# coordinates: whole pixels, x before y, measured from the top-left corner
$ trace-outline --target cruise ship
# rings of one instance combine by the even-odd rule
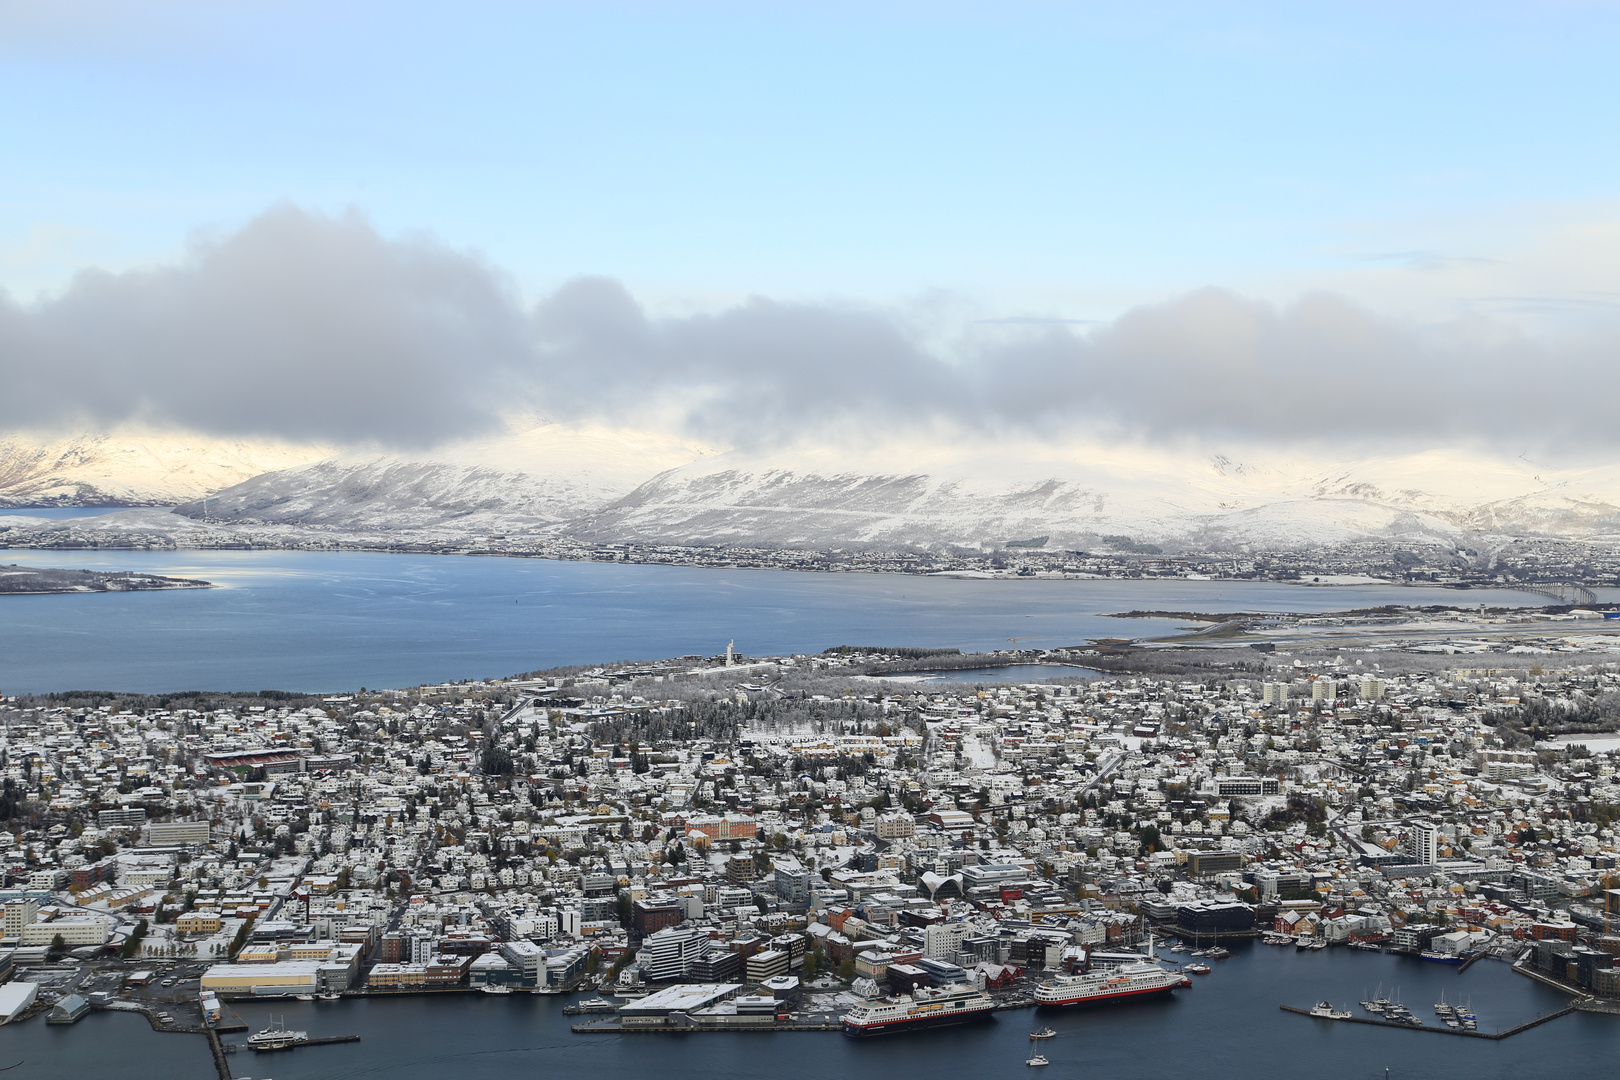
[[[1168,993],[1177,988],[1192,986],[1192,980],[1181,971],[1166,969],[1147,955],[1140,959],[1115,967],[1076,975],[1060,976],[1035,988],[1034,997],[1038,1006],[1071,1006]]]
[[[855,1005],[843,1016],[843,1030],[846,1035],[860,1037],[966,1023],[988,1019],[994,1011],[994,1003],[988,995],[965,983],[957,983],[940,988],[917,987],[907,996],[887,998]]]

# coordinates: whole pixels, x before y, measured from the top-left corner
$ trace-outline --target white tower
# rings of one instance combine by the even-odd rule
[[[725,667],[734,667],[734,639],[728,642],[726,653]]]

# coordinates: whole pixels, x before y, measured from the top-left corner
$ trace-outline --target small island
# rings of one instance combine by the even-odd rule
[[[125,571],[117,572],[27,567],[12,564],[0,567],[0,595],[112,592],[210,588],[214,585],[206,580],[175,578],[146,573]]]

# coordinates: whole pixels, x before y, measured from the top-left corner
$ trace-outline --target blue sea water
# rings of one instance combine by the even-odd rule
[[[146,572],[211,580],[219,589],[0,597],[0,693],[26,693],[81,689],[159,692],[191,689],[336,691],[499,676],[562,665],[723,652],[729,640],[746,656],[814,652],[839,644],[1004,649],[1015,636],[1024,647],[1066,647],[1097,638],[1172,633],[1178,620],[1108,618],[1106,613],[1130,610],[1262,610],[1314,612],[1393,603],[1540,604],[1541,598],[1514,591],[1389,586],[1305,587],[1278,583],[1175,580],[997,580],[565,562],[535,559],[361,553],[64,551],[0,550],[0,563]]]

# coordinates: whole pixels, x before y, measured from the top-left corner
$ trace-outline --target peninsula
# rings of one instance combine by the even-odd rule
[[[185,579],[135,572],[109,572],[73,569],[38,568],[11,564],[0,567],[0,594],[6,595],[137,591],[206,588],[214,587],[211,582],[198,579]]]

